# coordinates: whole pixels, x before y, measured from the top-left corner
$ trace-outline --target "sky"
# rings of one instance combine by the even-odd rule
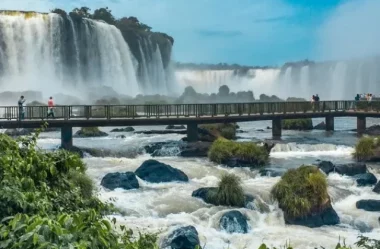
[[[207,63],[235,63],[243,65],[272,66],[277,66],[289,61],[310,60],[333,60],[376,55],[380,54],[380,30],[377,26],[380,22],[380,0],[0,0],[0,9],[11,9],[45,11],[55,8],[61,8],[69,11],[76,7],[87,6],[93,9],[108,6],[116,17],[135,16],[142,22],[152,27],[154,31],[164,32],[174,37],[175,41],[172,59],[182,62]]]

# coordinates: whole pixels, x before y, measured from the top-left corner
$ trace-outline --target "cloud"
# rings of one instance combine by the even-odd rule
[[[352,0],[340,5],[334,12],[332,12],[318,31],[318,47],[316,56],[323,59],[327,58],[336,59],[343,59],[355,57],[360,57],[378,55],[380,54],[380,31],[379,27],[380,21],[380,17],[379,13],[380,7],[380,0]]]

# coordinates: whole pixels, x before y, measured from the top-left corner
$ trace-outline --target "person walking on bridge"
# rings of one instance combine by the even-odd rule
[[[19,120],[23,120],[25,116],[24,104],[26,100],[24,97],[25,96],[21,96],[19,100],[18,99],[19,115]]]
[[[50,97],[48,101],[48,112],[47,117],[48,119],[51,115],[54,119],[55,118],[54,111],[54,106],[53,97]]]

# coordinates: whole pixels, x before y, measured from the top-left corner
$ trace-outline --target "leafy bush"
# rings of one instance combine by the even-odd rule
[[[379,147],[380,147],[379,141],[379,137],[362,137],[358,142],[355,147],[355,150],[353,154],[356,159],[360,161],[363,161],[368,160],[373,156],[375,155],[374,151]]]
[[[258,166],[264,165],[268,162],[269,158],[269,154],[267,150],[263,147],[251,142],[238,142],[230,141],[222,138],[218,138],[212,145],[209,151],[208,156],[211,161],[218,163],[224,163],[232,158],[237,158],[240,160],[246,161]]]
[[[245,202],[245,198],[243,189],[241,185],[241,179],[237,176],[233,174],[226,174],[221,177],[220,183],[219,181],[217,192],[210,192],[210,196],[207,197],[211,200],[217,205],[231,206],[240,207],[244,207]]]
[[[282,128],[286,130],[311,130],[313,129],[313,125],[311,117],[306,119],[287,119],[282,121]]]
[[[235,139],[236,137],[236,135],[237,125],[233,123],[223,123],[219,124],[209,124],[201,125],[198,127],[208,131],[213,135],[216,137],[223,137],[227,139]]]
[[[121,226],[121,232],[116,232],[116,220],[113,220],[113,225],[103,217],[116,211],[114,207],[107,203],[102,203],[94,194],[92,181],[85,175],[86,167],[78,155],[64,151],[46,152],[36,149],[37,138],[40,131],[38,129],[35,136],[14,140],[4,134],[0,134],[0,190],[0,248],[30,249],[35,248],[79,248],[118,249],[122,248],[149,249],[156,248],[156,235],[141,235],[137,239],[133,237],[133,233]]]
[[[312,211],[322,210],[324,206],[329,200],[329,196],[327,190],[327,181],[325,176],[321,173],[317,167],[313,166],[301,166],[300,168],[288,170],[282,177],[280,181],[275,185],[271,191],[272,196],[278,201],[280,207],[284,212],[286,216],[292,218],[303,217],[307,215]]]
[[[108,134],[102,131],[100,131],[98,127],[82,127],[76,134],[77,136],[84,137],[99,137],[108,136]]]

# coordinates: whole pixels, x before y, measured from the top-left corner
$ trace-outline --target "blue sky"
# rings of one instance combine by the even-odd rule
[[[174,59],[181,62],[214,63],[222,62],[249,65],[280,65],[285,62],[306,59],[319,60],[336,59],[365,56],[380,53],[380,30],[377,26],[380,22],[380,0],[1,0],[0,8],[45,11],[57,7],[69,10],[79,6],[87,6],[93,9],[106,6],[113,10],[114,15],[118,17],[127,16],[137,16],[139,20],[152,26],[154,30],[166,32],[175,38]]]

